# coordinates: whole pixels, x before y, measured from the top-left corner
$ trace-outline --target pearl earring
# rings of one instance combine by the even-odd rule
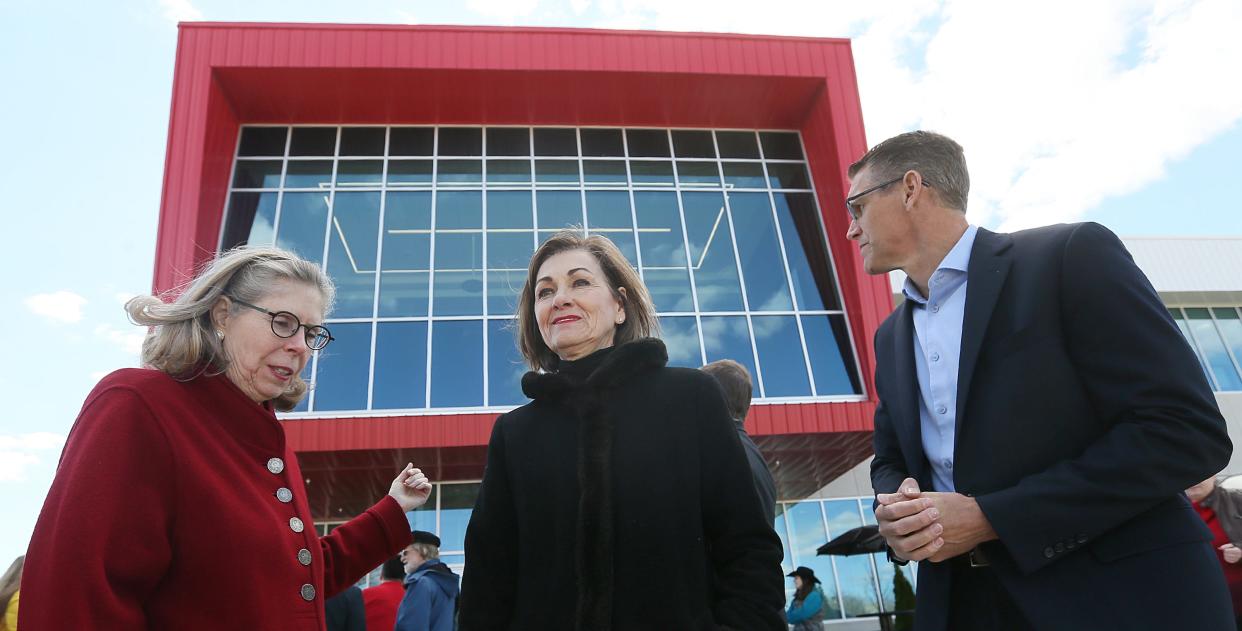
[[[215,332],[219,340],[223,341],[225,335],[223,331],[217,329]]]

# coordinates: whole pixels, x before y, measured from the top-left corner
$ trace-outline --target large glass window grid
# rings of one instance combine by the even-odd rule
[[[304,376],[317,384],[299,412],[504,408],[523,403],[519,382],[524,369],[514,344],[512,312],[530,253],[549,235],[571,225],[611,237],[636,267],[655,297],[672,365],[696,366],[727,356],[751,369],[758,402],[855,399],[862,393],[853,349],[799,137],[793,132],[595,128],[298,126],[242,128],[221,246],[271,242],[323,263],[338,285],[338,304],[329,322],[338,340],[310,363]]]
[[[1236,306],[1218,307],[1173,307],[1169,309],[1179,329],[1196,354],[1214,391],[1242,391],[1242,315]]]

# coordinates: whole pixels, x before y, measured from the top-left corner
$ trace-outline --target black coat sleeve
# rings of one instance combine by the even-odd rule
[[[1058,463],[1003,490],[979,496],[978,504],[1022,571],[1030,573],[1052,562],[1043,551],[1053,537],[1067,535],[1090,541],[1222,469],[1227,463],[1233,447],[1202,369],[1153,288],[1115,235],[1097,224],[1081,224],[1064,243],[1061,279],[1063,341],[1096,414],[1108,428],[1076,457]]]
[[[473,629],[487,630],[508,628],[514,609],[518,561],[517,521],[510,487],[503,427],[505,418],[503,414],[494,425],[487,451],[487,459],[481,487],[465,535],[465,566],[460,597],[459,630],[466,631]]]
[[[699,452],[701,461],[702,517],[715,581],[713,612],[718,624],[737,630],[786,629],[783,615],[784,587],[781,566],[783,547],[772,526],[772,516],[765,516],[753,483],[750,468],[734,425],[726,409],[723,395],[714,380],[706,378],[697,394]]]

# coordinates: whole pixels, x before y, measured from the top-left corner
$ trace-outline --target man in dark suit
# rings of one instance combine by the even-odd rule
[[[858,243],[866,270],[873,275],[900,268],[908,275],[903,302],[876,332],[876,409],[872,476],[877,520],[896,560],[919,560],[916,630],[1029,629],[1233,629],[1229,597],[1206,530],[1181,491],[1225,466],[1233,449],[1204,373],[1157,295],[1115,235],[1097,224],[1058,225],[1004,235],[970,226],[965,217],[969,179],[961,146],[946,136],[914,131],[880,143],[849,168],[850,239]]]

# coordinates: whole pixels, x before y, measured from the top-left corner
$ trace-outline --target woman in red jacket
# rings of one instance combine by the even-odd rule
[[[333,302],[333,285],[318,266],[275,248],[238,248],[218,258],[171,304],[150,296],[132,299],[125,307],[134,323],[151,327],[143,346],[144,369],[123,369],[106,376],[89,395],[70,434],[30,544],[23,584],[20,624],[23,631],[74,629],[245,629],[322,631],[323,599],[347,587],[411,541],[405,513],[425,503],[431,487],[425,476],[410,464],[398,474],[385,498],[323,539],[315,534],[299,467],[274,411],[292,409],[308,390],[300,375],[311,355],[333,339],[322,323]]]

